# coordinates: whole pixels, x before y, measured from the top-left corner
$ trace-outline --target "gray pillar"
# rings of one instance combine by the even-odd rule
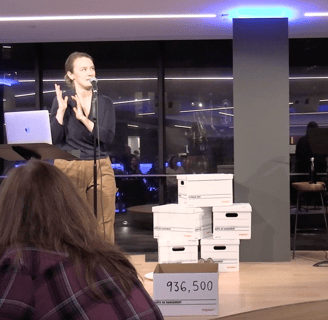
[[[289,62],[288,39],[288,19],[282,18],[261,19],[233,19],[233,29],[234,123],[234,202],[249,202],[252,207],[252,240],[241,240],[240,251],[240,261],[290,261],[290,201],[289,178]]]

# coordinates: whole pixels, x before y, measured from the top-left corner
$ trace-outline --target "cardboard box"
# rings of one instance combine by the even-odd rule
[[[158,263],[198,263],[198,250],[199,240],[170,240],[158,239]]]
[[[167,204],[169,205],[155,206],[152,208],[153,214],[154,234],[154,238],[159,238],[168,240],[197,239],[205,238],[212,235],[212,212],[211,208],[190,208],[176,204]]]
[[[240,240],[221,240],[213,239],[213,237],[208,238],[200,240],[201,252],[201,258],[205,259],[212,258],[214,262],[218,263],[219,268],[219,272],[235,272],[239,271],[239,254]]]
[[[159,307],[164,316],[175,316],[218,315],[218,265],[215,263],[204,263],[202,264],[197,263],[193,264],[158,264],[154,272],[153,279],[153,298],[155,302]]]
[[[187,175],[177,175],[178,183],[178,203],[181,205],[191,207],[210,207],[231,205],[233,201],[233,186],[232,182],[233,176],[232,174],[191,174]]]
[[[213,207],[213,239],[251,239],[251,213],[252,209],[249,203],[235,203],[231,206],[219,207]]]

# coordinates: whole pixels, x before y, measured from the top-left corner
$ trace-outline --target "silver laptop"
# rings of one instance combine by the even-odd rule
[[[4,112],[4,117],[6,130],[7,142],[9,144],[16,144],[39,143],[45,143],[52,144],[52,140],[51,133],[49,113],[47,110],[38,110],[36,111],[10,112]]]

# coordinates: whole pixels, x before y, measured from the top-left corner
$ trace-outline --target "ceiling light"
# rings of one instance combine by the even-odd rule
[[[180,113],[194,112],[198,112],[211,111],[222,110],[233,109],[233,107],[219,107],[217,108],[212,108],[197,110],[198,109],[194,110],[181,110]]]
[[[233,80],[233,77],[165,77],[165,80]],[[103,79],[98,78],[98,81],[137,81],[154,80],[158,80],[158,78],[152,77],[153,78],[147,77],[138,77],[134,78],[101,78]],[[299,77],[289,77],[289,80],[315,80],[328,79],[328,76],[312,76],[304,77],[306,76],[301,76]],[[62,82],[66,81],[62,78],[60,79],[43,79],[43,82]],[[35,82],[35,80],[33,79],[20,79],[19,81],[20,83],[31,82]]]
[[[308,77],[289,77],[290,80],[315,80],[324,79],[328,79],[328,76],[310,76]]]
[[[225,115],[233,117],[235,116],[232,114],[227,113],[223,112],[219,112],[219,114]]]
[[[306,113],[290,113],[290,116],[294,116],[305,115],[317,115],[328,114],[328,112],[310,112]]]
[[[25,93],[27,94],[23,94],[15,95],[15,99],[16,98],[22,97],[35,95],[37,93]],[[54,90],[51,90],[47,91],[43,91],[43,94],[52,93],[56,91]]]
[[[193,127],[189,126],[175,125],[174,126],[174,127],[183,128],[190,129]]]
[[[165,77],[165,80],[233,80],[233,77]]]
[[[21,79],[17,82],[22,83],[34,82],[37,80],[33,79]],[[65,79],[61,80],[59,81],[65,81],[63,80]],[[46,81],[48,80],[44,80],[42,81]]]
[[[0,17],[0,22],[26,21],[50,21],[71,20],[107,20],[130,19],[182,19],[205,18],[215,18],[217,14],[153,14],[151,15],[82,15],[60,16],[28,16]]]
[[[153,112],[149,113],[139,113],[138,116],[142,116],[151,115],[155,115],[155,113]]]
[[[153,80],[158,80],[158,78],[140,77],[136,78],[101,78],[103,79],[98,78],[98,81],[136,81]],[[47,82],[57,82],[61,81],[61,82],[65,81],[63,78],[61,79],[45,79],[42,81]],[[36,80],[20,80],[20,82],[31,82]]]
[[[23,94],[15,95],[15,98],[24,97],[28,96],[32,96],[36,94],[37,93],[26,93],[28,94]]]
[[[137,125],[127,124],[128,127],[133,127],[138,128],[140,126]]]
[[[297,11],[293,9],[282,6],[266,6],[268,5],[260,6],[254,6],[248,5],[250,6],[238,7],[234,8],[225,13],[229,16],[230,19],[235,18],[287,18],[292,21],[297,15]]]
[[[328,16],[328,12],[307,12],[309,13],[305,13],[304,16],[313,17],[326,17]]]
[[[125,101],[113,102],[114,105],[120,104],[133,103],[141,102],[145,101],[149,101],[152,99],[147,98],[149,99],[138,99]]]

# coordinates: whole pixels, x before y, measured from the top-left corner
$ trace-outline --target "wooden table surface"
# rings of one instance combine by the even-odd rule
[[[250,311],[279,306],[311,301],[316,301],[328,299],[328,267],[313,267],[314,262],[325,260],[325,253],[321,251],[297,251],[295,259],[288,262],[241,262],[239,272],[219,273],[219,311],[218,316],[174,317],[166,317],[165,319],[173,320],[182,319],[213,319]],[[142,279],[145,287],[150,296],[153,296],[153,281],[145,279],[144,275],[154,270],[158,262],[145,262],[145,255],[132,255],[131,259]]]

